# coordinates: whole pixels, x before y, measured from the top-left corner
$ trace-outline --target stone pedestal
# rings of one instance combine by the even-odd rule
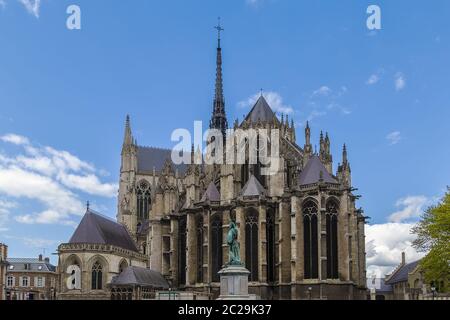
[[[248,278],[250,273],[245,267],[237,265],[232,265],[226,267],[219,272],[220,278],[220,295],[218,300],[247,300],[252,299],[248,292]]]

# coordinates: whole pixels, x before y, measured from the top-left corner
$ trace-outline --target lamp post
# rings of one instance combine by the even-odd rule
[[[312,287],[308,287],[309,300],[312,300]]]
[[[435,300],[436,288],[437,287],[432,286],[431,288],[433,300]]]

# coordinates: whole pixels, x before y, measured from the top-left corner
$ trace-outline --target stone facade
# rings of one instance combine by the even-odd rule
[[[8,248],[6,244],[0,243],[0,300],[5,300],[6,298],[5,293],[6,295],[6,281],[7,261],[7,252]]]
[[[169,150],[139,146],[133,138],[129,116],[127,117],[121,157],[117,221],[125,225],[136,241],[141,252],[149,258],[149,268],[160,272],[169,280],[175,289],[206,293],[216,298],[219,294],[219,278],[217,273],[228,260],[226,238],[230,219],[235,220],[238,226],[241,258],[250,272],[249,287],[250,293],[268,299],[366,299],[365,238],[364,234],[365,218],[362,210],[355,207],[358,196],[353,194],[350,166],[345,145],[337,172],[333,172],[333,158],[330,152],[330,136],[321,134],[319,152],[315,153],[310,140],[311,128],[306,125],[304,147],[298,146],[293,120],[276,116],[262,95],[242,122],[235,121],[232,129],[254,129],[258,134],[263,130],[278,131],[280,165],[273,175],[261,175],[262,164],[248,164],[250,150],[246,148],[244,164],[195,164],[173,165]],[[217,50],[217,70],[216,89],[210,128],[225,132],[227,125],[222,85],[222,50],[219,43]],[[192,147],[190,157],[194,160],[203,156]]]

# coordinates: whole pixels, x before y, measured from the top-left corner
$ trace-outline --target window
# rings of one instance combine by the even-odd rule
[[[211,233],[212,255],[212,282],[219,282],[220,278],[218,273],[221,269],[223,264],[223,258],[222,245],[223,241],[222,226],[222,213],[216,213],[213,217],[211,224]]]
[[[10,265],[9,268],[9,270],[13,270],[14,269],[14,265]]]
[[[99,262],[95,262],[92,268],[92,272],[91,285],[92,290],[101,290],[102,288],[102,266]]]
[[[7,279],[7,287],[12,287],[16,284],[14,282],[15,278],[12,276],[8,276]]]
[[[22,279],[21,286],[24,287],[28,287],[29,285],[29,278],[25,276],[26,277],[22,277]]]
[[[258,281],[258,213],[255,209],[251,209],[247,212],[245,220],[245,252],[246,268],[251,272],[249,279],[251,281]]]
[[[304,275],[305,279],[318,279],[318,228],[317,217],[318,209],[316,203],[312,200],[307,200],[303,205],[303,214],[304,236]]]
[[[40,288],[44,287],[44,284],[43,277],[37,277],[37,282],[36,286]]]
[[[184,285],[186,282],[186,217],[185,215],[180,217],[179,221],[178,232],[178,269],[179,281],[179,285]]]
[[[267,278],[268,282],[275,282],[275,255],[276,251],[275,244],[276,246],[275,239],[275,214],[273,209],[268,209],[267,213],[266,222],[266,228],[267,250]]]
[[[197,278],[197,282],[202,284],[203,280],[203,217],[200,215],[198,215],[196,220],[197,224],[196,226],[197,228]]]
[[[128,266],[128,264],[126,260],[122,260],[122,261],[119,266],[119,273],[122,273]]]
[[[145,220],[149,218],[149,213],[151,202],[151,193],[150,186],[148,182],[144,180],[143,180],[138,184],[137,191],[137,207],[138,221],[140,221]]]
[[[327,263],[327,279],[335,279],[339,278],[338,271],[338,248],[337,244],[338,238],[337,234],[338,230],[337,223],[338,225],[338,205],[336,201],[329,201],[326,206],[326,229]]]

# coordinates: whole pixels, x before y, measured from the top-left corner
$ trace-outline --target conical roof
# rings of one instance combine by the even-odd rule
[[[220,201],[220,194],[216,186],[213,182],[211,182],[208,187],[200,201],[200,202],[211,201]]]
[[[245,119],[245,121],[253,123],[257,123],[258,121],[265,122],[275,122],[273,121],[279,122],[275,114],[267,102],[265,98],[261,95],[251,110],[248,114]]]
[[[124,226],[98,214],[89,209],[88,209],[68,243],[106,244],[113,245],[121,248],[138,252],[138,250],[135,244],[127,230]]]
[[[241,191],[241,195],[245,197],[248,197],[265,195],[265,190],[264,188],[254,175],[251,175],[248,181],[245,185]]]
[[[322,179],[323,182],[333,183],[337,183],[337,180],[330,174],[322,163],[317,155],[313,155],[310,159],[305,167],[299,176],[299,185],[306,185],[316,183]]]

